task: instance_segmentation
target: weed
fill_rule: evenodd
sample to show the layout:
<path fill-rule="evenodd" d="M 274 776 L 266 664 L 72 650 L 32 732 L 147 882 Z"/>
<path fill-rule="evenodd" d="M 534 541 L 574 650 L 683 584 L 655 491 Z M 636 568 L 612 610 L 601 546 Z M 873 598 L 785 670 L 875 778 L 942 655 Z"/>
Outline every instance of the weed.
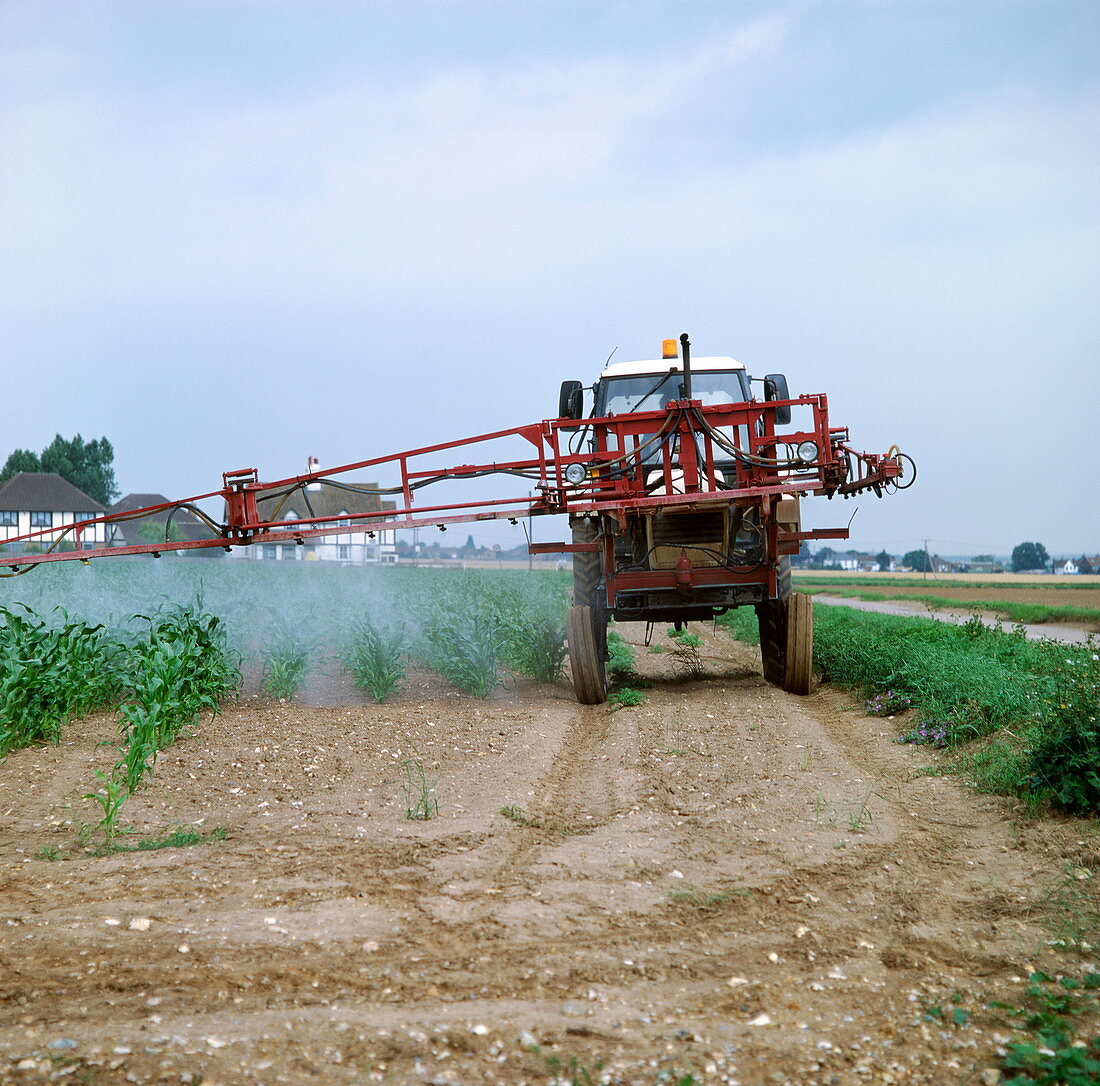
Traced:
<path fill-rule="evenodd" d="M 874 819 L 868 804 L 872 789 L 868 788 L 858 806 L 853 810 L 846 812 L 845 817 L 850 832 L 860 834 L 868 832 L 873 828 Z"/>
<path fill-rule="evenodd" d="M 1034 1034 L 1034 1038 L 1007 1045 L 1001 1068 L 1012 1075 L 1002 1081 L 1005 1086 L 1035 1086 L 1040 1083 L 1062 1086 L 1088 1086 L 1100 1080 L 1100 1037 L 1083 1040 L 1074 1039 L 1078 1028 L 1075 1019 L 1085 1014 L 1093 1015 L 1097 1012 L 1100 987 L 1100 973 L 1088 972 L 1081 978 L 1066 976 L 1056 980 L 1045 972 L 1031 972 L 1023 1006 L 1016 1007 L 1002 1002 L 990 1002 L 989 1008 L 1006 1012 L 1016 1027 Z"/>
<path fill-rule="evenodd" d="M 683 678 L 691 680 L 696 680 L 703 677 L 704 671 L 702 661 L 697 648 L 700 640 L 696 635 L 684 634 L 670 651 L 674 667 Z"/>
<path fill-rule="evenodd" d="M 643 692 L 629 687 L 621 687 L 608 694 L 608 702 L 617 709 L 644 705 L 647 699 Z"/>
<path fill-rule="evenodd" d="M 867 714 L 874 716 L 888 716 L 897 714 L 905 711 L 912 707 L 913 702 L 911 696 L 900 694 L 892 690 L 887 690 L 876 695 L 864 703 Z"/>
<path fill-rule="evenodd" d="M 406 819 L 418 821 L 427 821 L 437 816 L 439 812 L 438 800 L 434 794 L 437 781 L 428 781 L 421 759 L 407 759 L 401 763 L 405 774 L 405 779 L 402 785 L 406 807 Z"/>
<path fill-rule="evenodd" d="M 124 852 L 135 852 L 150 851 L 171 848 L 180 848 L 226 840 L 228 833 L 227 827 L 217 827 L 207 832 L 203 832 L 196 826 L 177 826 L 175 829 L 160 837 L 143 839 L 130 844 L 114 844 L 105 849 L 99 850 L 97 854 Z"/>
<path fill-rule="evenodd" d="M 1087 951 L 1100 945 L 1100 902 L 1092 885 L 1094 877 L 1089 869 L 1067 865 L 1060 879 L 1046 890 L 1039 902 L 1045 925 L 1056 944 L 1080 951 Z"/>
<path fill-rule="evenodd" d="M 949 737 L 949 726 L 944 723 L 937 723 L 933 721 L 923 720 L 915 727 L 899 736 L 898 742 L 919 745 L 928 745 L 938 749 L 943 749 L 948 745 Z"/>
<path fill-rule="evenodd" d="M 377 703 L 382 703 L 394 692 L 406 676 L 407 645 L 403 628 L 376 627 L 370 620 L 359 623 L 341 656 L 344 665 L 352 674 L 357 689 L 369 691 Z"/>
<path fill-rule="evenodd" d="M 650 645 L 647 651 L 652 654 L 659 654 L 664 653 L 668 651 L 664 646 L 658 645 Z"/>
<path fill-rule="evenodd" d="M 751 890 L 731 884 L 718 891 L 708 892 L 689 884 L 682 889 L 670 892 L 669 897 L 674 903 L 688 905 L 706 911 L 715 910 L 732 901 L 739 898 L 750 898 L 754 896 Z"/>
<path fill-rule="evenodd" d="M 635 678 L 635 660 L 633 647 L 614 629 L 609 629 L 607 635 L 607 644 L 609 656 L 607 666 L 609 678 L 613 681 L 626 681 Z"/>
<path fill-rule="evenodd" d="M 56 861 L 64 858 L 65 852 L 58 846 L 57 845 L 46 846 L 39 850 L 35 854 L 36 858 L 51 861 Z"/>
<path fill-rule="evenodd" d="M 702 641 L 699 635 L 682 631 L 678 638 L 678 643 L 685 648 L 697 650 L 701 646 Z"/>
<path fill-rule="evenodd" d="M 1100 811 L 1100 668 L 1097 664 L 1097 654 L 1071 654 L 1065 658 L 1066 669 L 1057 690 L 1050 695 L 1046 705 L 1048 721 L 1046 733 L 1032 752 L 1028 766 L 1030 786 L 1064 810 L 1083 815 Z"/>
<path fill-rule="evenodd" d="M 501 807 L 499 814 L 516 824 L 524 827 L 552 833 L 562 836 L 587 835 L 593 832 L 593 827 L 583 826 L 571 826 L 547 820 L 541 816 L 528 814 L 522 808 L 512 805 Z"/>
<path fill-rule="evenodd" d="M 595 1086 L 603 1080 L 599 1073 L 604 1065 L 598 1061 L 593 1065 L 596 1076 L 584 1065 L 579 1062 L 576 1057 L 569 1057 L 567 1062 L 556 1056 L 547 1056 L 547 1068 L 553 1075 L 552 1086 Z"/>

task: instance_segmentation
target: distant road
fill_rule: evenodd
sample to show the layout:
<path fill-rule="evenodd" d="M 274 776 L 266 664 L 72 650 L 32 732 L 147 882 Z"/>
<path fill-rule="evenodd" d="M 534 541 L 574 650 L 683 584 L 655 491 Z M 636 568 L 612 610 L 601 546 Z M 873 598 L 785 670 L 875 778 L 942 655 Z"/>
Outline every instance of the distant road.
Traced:
<path fill-rule="evenodd" d="M 813 595 L 814 601 L 832 606 L 843 606 L 859 610 L 912 617 L 920 617 L 962 625 L 969 621 L 971 614 L 959 614 L 948 611 L 931 610 L 914 602 L 911 606 L 901 602 L 881 602 L 829 596 L 821 593 Z M 1046 639 L 1074 643 L 1084 643 L 1090 635 L 1084 629 L 1046 624 L 1025 624 L 1024 628 L 1029 639 L 1041 640 Z M 1009 633 L 1017 624 L 982 614 L 982 623 L 991 628 L 999 627 Z"/>

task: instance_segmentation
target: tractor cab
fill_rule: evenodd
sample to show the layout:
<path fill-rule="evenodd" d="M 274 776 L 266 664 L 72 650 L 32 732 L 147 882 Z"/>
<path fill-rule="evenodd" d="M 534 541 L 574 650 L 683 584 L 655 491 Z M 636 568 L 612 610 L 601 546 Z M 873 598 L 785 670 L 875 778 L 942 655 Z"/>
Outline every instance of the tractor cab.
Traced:
<path fill-rule="evenodd" d="M 618 363 L 606 368 L 595 385 L 593 414 L 596 418 L 642 411 L 663 410 L 669 401 L 683 399 L 686 393 L 682 362 L 676 358 Z M 692 398 L 699 400 L 706 406 L 744 402 L 752 399 L 748 377 L 743 364 L 729 357 L 705 357 L 693 360 L 691 372 L 692 384 Z"/>

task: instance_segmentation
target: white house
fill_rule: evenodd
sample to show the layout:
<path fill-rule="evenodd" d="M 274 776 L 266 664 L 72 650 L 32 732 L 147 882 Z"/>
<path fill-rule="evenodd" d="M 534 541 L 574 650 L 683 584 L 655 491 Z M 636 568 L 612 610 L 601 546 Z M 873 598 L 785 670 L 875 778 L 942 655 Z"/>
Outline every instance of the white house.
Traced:
<path fill-rule="evenodd" d="M 1055 574 L 1070 575 L 1075 575 L 1080 573 L 1080 569 L 1076 561 L 1071 558 L 1055 564 L 1054 569 Z"/>
<path fill-rule="evenodd" d="M 308 484 L 304 489 L 291 494 L 280 509 L 281 496 L 262 497 L 257 505 L 261 516 L 280 521 L 300 521 L 307 529 L 323 518 L 336 518 L 336 525 L 351 527 L 351 517 L 358 514 L 384 512 L 395 508 L 394 503 L 380 501 L 377 483 L 339 479 L 339 487 L 321 481 Z M 254 544 L 248 547 L 234 547 L 231 552 L 233 558 L 268 561 L 330 561 L 349 565 L 392 564 L 397 562 L 395 531 L 390 529 L 368 533 L 368 527 L 363 527 L 353 532 L 321 537 L 306 537 L 301 545 L 291 542 Z M 316 461 L 310 460 L 310 471 L 317 471 Z M 344 490 L 345 485 L 356 490 Z"/>
<path fill-rule="evenodd" d="M 0 486 L 0 545 L 13 538 L 35 532 L 45 531 L 39 538 L 24 545 L 24 551 L 47 550 L 53 542 L 60 540 L 59 546 L 68 549 L 92 549 L 108 545 L 114 536 L 111 526 L 96 524 L 85 529 L 65 531 L 65 526 L 105 514 L 106 508 L 56 473 L 19 473 Z"/>

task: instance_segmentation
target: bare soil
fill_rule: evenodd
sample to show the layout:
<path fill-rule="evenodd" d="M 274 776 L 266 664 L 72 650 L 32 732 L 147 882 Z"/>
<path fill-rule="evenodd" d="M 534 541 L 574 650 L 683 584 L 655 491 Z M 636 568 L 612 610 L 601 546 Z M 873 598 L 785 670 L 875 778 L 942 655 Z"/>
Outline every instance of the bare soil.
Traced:
<path fill-rule="evenodd" d="M 92 818 L 93 769 L 111 764 L 112 716 L 93 716 L 71 727 L 61 745 L 18 752 L 0 768 L 0 1082 L 40 1082 L 67 1066 L 72 1080 L 100 1083 L 460 1083 L 667 1082 L 691 1072 L 696 1082 L 753 1084 L 942 1083 L 976 1081 L 1013 1033 L 989 999 L 1019 1000 L 1029 970 L 1082 973 L 1078 952 L 1051 944 L 1050 894 L 1088 885 L 1100 862 L 1093 826 L 1078 822 L 1020 822 L 1008 805 L 921 770 L 936 756 L 891 742 L 904 722 L 869 717 L 829 687 L 800 700 L 763 684 L 757 651 L 707 633 L 703 680 L 680 681 L 665 654 L 638 649 L 638 667 L 651 681 L 643 707 L 579 707 L 565 687 L 518 682 L 484 702 L 451 692 L 429 676 L 415 676 L 402 701 L 376 707 L 331 677 L 314 681 L 311 706 L 245 697 L 160 756 L 152 783 L 123 809 L 136 838 L 182 825 L 227 828 L 228 838 L 188 848 L 94 856 L 73 846 L 76 824 Z M 428 822 L 407 819 L 407 777 L 422 763 L 440 813 Z"/>

